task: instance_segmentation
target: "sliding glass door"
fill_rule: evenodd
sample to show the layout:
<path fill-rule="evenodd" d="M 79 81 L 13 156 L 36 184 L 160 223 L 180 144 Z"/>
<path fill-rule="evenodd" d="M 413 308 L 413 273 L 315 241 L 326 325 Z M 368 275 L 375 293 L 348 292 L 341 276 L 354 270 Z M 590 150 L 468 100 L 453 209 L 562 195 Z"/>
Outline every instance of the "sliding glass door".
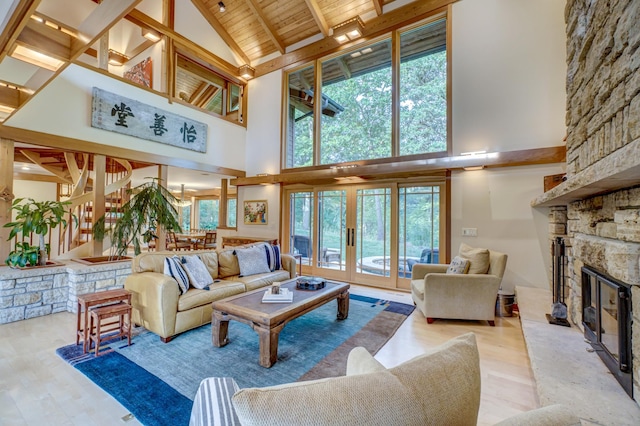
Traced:
<path fill-rule="evenodd" d="M 301 255 L 304 274 L 380 287 L 401 288 L 408 289 L 412 266 L 416 263 L 438 263 L 440 259 L 441 241 L 444 241 L 441 223 L 442 210 L 441 205 L 444 183 L 435 184 L 401 184 L 395 182 L 374 185 L 341 185 L 287 190 L 285 194 L 285 223 L 289 224 L 285 237 L 289 242 L 289 251 Z"/>

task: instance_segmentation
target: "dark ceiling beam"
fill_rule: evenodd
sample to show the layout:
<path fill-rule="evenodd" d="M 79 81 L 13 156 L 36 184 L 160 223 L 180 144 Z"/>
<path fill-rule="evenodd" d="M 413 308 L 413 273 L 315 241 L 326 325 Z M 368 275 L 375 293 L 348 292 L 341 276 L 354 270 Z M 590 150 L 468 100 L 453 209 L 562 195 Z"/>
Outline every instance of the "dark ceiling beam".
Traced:
<path fill-rule="evenodd" d="M 386 159 L 373 164 L 369 162 L 362 164 L 353 163 L 357 167 L 331 168 L 326 166 L 322 168 L 314 167 L 299 171 L 287 171 L 277 175 L 248 177 L 233 179 L 229 182 L 236 186 L 243 186 L 265 184 L 286 184 L 335 181 L 346 178 L 374 179 L 391 178 L 403 178 L 428 175 L 449 170 L 461 170 L 467 167 L 483 166 L 487 168 L 510 167 L 528 165 L 561 163 L 566 161 L 566 146 L 562 146 L 476 155 L 416 159 L 401 161 L 397 158 Z"/>
<path fill-rule="evenodd" d="M 262 9 L 256 0 L 245 0 L 249 8 L 255 16 L 267 35 L 278 51 L 282 54 L 285 52 L 285 47 L 281 39 L 278 37 L 276 29 L 270 24 L 268 19 L 263 13 Z"/>
<path fill-rule="evenodd" d="M 215 17 L 212 12 L 208 9 L 202 0 L 190 0 L 216 32 L 224 41 L 229 47 L 234 54 L 243 60 L 245 64 L 250 64 L 251 62 L 249 58 L 221 24 Z"/>
<path fill-rule="evenodd" d="M 316 23 L 324 37 L 327 37 L 329 34 L 329 28 L 325 18 L 316 0 L 305 0 L 306 3 Z"/>

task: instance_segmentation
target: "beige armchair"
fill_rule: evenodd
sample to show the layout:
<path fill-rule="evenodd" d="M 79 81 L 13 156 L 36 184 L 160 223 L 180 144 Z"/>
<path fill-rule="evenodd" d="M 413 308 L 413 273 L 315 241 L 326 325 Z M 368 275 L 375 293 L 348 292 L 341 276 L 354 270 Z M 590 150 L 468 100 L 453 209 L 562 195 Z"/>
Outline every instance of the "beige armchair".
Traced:
<path fill-rule="evenodd" d="M 414 302 L 430 324 L 437 318 L 461 319 L 466 320 L 487 320 L 491 326 L 495 326 L 495 309 L 497 296 L 506 266 L 507 254 L 489 250 L 489 267 L 486 274 L 446 274 L 448 264 L 415 264 L 412 269 L 411 293 Z"/>

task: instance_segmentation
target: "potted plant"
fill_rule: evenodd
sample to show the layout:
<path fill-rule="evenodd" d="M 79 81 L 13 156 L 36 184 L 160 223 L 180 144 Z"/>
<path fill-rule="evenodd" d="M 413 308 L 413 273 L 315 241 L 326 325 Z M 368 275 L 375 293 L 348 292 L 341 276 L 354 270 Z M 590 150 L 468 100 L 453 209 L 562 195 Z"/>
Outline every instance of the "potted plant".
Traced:
<path fill-rule="evenodd" d="M 66 207 L 72 202 L 48 201 L 37 202 L 29 197 L 25 203 L 21 204 L 24 198 L 17 198 L 12 204 L 12 210 L 16 211 L 15 221 L 5 224 L 4 227 L 12 228 L 10 232 L 8 240 L 15 238 L 18 234 L 22 233 L 22 242 L 16 243 L 15 249 L 11 252 L 5 262 L 11 267 L 42 266 L 47 264 L 47 256 L 50 250 L 49 245 L 45 243 L 45 237 L 50 230 L 55 228 L 60 224 L 66 227 L 68 223 L 64 217 L 67 212 Z M 39 244 L 35 247 L 24 241 L 25 237 L 33 232 L 39 236 Z"/>
<path fill-rule="evenodd" d="M 169 190 L 159 183 L 159 179 L 153 179 L 127 191 L 133 196 L 122 207 L 113 227 L 108 229 L 105 224 L 104 216 L 97 221 L 93 228 L 93 234 L 95 239 L 102 239 L 105 235 L 109 234 L 112 244 L 112 256 L 120 257 L 126 255 L 129 246 L 133 244 L 135 256 L 141 253 L 140 242 L 141 237 L 145 243 L 149 243 L 152 239 L 157 239 L 156 229 L 174 230 L 181 232 L 179 221 L 178 212 L 175 207 L 178 201 Z"/>

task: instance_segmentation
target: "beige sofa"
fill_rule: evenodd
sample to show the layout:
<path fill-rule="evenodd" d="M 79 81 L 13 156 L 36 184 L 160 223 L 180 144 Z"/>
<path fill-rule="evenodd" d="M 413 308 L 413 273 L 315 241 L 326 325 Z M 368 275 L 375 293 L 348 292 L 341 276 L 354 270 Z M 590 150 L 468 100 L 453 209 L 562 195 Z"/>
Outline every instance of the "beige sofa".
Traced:
<path fill-rule="evenodd" d="M 271 272 L 241 277 L 238 261 L 234 251 L 237 247 L 217 251 L 213 250 L 201 250 L 177 253 L 169 251 L 143 253 L 135 257 L 132 263 L 132 274 L 126 278 L 124 288 L 132 292 L 132 317 L 135 324 L 140 325 L 159 335 L 162 341 L 166 343 L 175 335 L 211 322 L 212 309 L 211 302 L 269 285 L 274 282 L 287 280 L 296 276 L 296 260 L 291 256 L 285 254 L 281 255 L 282 269 Z M 176 279 L 164 274 L 164 258 L 176 255 L 196 255 L 200 256 L 214 281 L 206 291 L 191 287 L 186 293 L 181 295 Z"/>
<path fill-rule="evenodd" d="M 238 389 L 232 378 L 208 378 L 201 382 L 192 407 L 190 426 L 235 425 L 353 425 L 476 425 L 480 403 L 481 379 L 479 357 L 474 333 L 467 333 L 433 349 L 424 354 L 388 370 L 361 347 L 352 350 L 348 358 L 346 376 L 292 383 L 270 387 Z M 502 426 L 528 425 L 545 426 L 580 425 L 579 419 L 563 406 L 553 405 L 514 416 L 502 422 Z"/>
<path fill-rule="evenodd" d="M 489 265 L 486 273 L 447 274 L 448 264 L 415 264 L 412 269 L 411 293 L 413 301 L 426 318 L 428 323 L 432 323 L 437 318 L 445 319 L 486 320 L 491 326 L 495 326 L 495 309 L 497 296 L 507 263 L 507 255 L 493 250 L 489 250 Z"/>

